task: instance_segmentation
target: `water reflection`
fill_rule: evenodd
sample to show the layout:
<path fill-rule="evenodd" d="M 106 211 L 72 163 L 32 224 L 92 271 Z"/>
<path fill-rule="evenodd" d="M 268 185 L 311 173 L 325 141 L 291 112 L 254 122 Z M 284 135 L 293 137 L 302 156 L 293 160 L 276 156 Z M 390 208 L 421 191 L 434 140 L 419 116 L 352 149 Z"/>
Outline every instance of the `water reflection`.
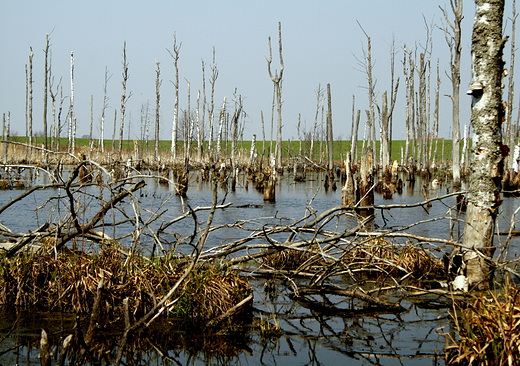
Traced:
<path fill-rule="evenodd" d="M 223 365 L 236 364 L 259 365 L 328 365 L 340 362 L 351 365 L 442 365 L 444 338 L 438 334 L 450 328 L 446 307 L 436 307 L 437 301 L 419 302 L 409 298 L 401 298 L 401 304 L 408 310 L 398 313 L 377 314 L 349 311 L 349 300 L 330 296 L 322 299 L 345 311 L 327 311 L 296 302 L 289 297 L 288 284 L 279 282 L 273 294 L 264 293 L 264 279 L 250 277 L 256 288 L 254 302 L 256 322 L 276 323 L 283 332 L 278 336 L 267 336 L 257 327 L 236 330 L 231 327 L 224 333 L 200 333 L 176 328 L 170 320 L 135 339 L 124 359 L 126 365 Z M 264 204 L 262 195 L 253 189 L 246 190 L 243 177 L 235 192 L 219 190 L 220 203 L 233 202 L 233 206 L 217 212 L 214 224 L 221 227 L 212 233 L 210 245 L 217 246 L 244 237 L 244 226 L 253 230 L 268 224 L 286 225 L 309 215 L 309 220 L 325 210 L 341 204 L 341 191 L 323 190 L 322 175 L 315 175 L 303 183 L 294 183 L 290 175 L 285 175 L 277 184 L 277 202 Z M 40 330 L 45 327 L 50 335 L 56 362 L 59 353 L 58 348 L 64 337 L 74 331 L 76 317 L 69 315 L 27 314 L 22 314 L 14 329 L 17 314 L 1 314 L 0 364 L 38 364 Z M 375 224 L 380 229 L 395 232 L 407 227 L 407 232 L 427 237 L 459 240 L 462 234 L 464 214 L 455 210 L 455 196 L 441 201 L 435 201 L 430 208 L 398 208 L 391 211 L 377 210 Z M 147 186 L 138 197 L 140 204 L 150 212 L 149 220 L 157 210 L 163 212 L 162 218 L 150 226 L 156 227 L 183 214 L 187 207 L 211 206 L 211 186 L 194 180 L 184 201 L 174 195 L 172 187 L 162 185 L 150 178 Z M 67 211 L 52 204 L 54 197 L 65 194 L 56 189 L 36 192 L 31 199 L 17 204 L 2 214 L 2 223 L 18 233 L 33 230 L 50 217 L 67 216 Z M 376 194 L 376 205 L 389 204 L 409 204 L 423 201 L 421 181 L 412 186 L 406 183 L 403 195 L 395 194 L 390 202 Z M 122 331 L 117 326 L 107 333 L 103 333 L 104 345 L 97 350 L 101 363 L 110 363 L 114 358 Z M 170 227 L 163 237 L 174 246 L 177 238 L 189 235 L 195 223 L 186 219 Z M 507 230 L 511 222 L 516 223 L 517 218 L 510 218 L 518 206 L 516 198 L 506 198 L 501 208 L 499 230 Z M 341 231 L 353 226 L 354 221 L 345 216 L 329 224 L 331 230 Z M 20 191 L 0 191 L 0 206 L 17 196 Z M 448 186 L 428 187 L 431 198 L 447 194 Z M 507 256 L 514 259 L 520 253 L 518 240 L 512 239 Z M 438 255 L 449 249 L 434 243 L 423 243 L 438 251 Z M 98 187 L 87 187 L 86 192 L 99 195 Z M 202 223 L 207 217 L 207 212 L 201 211 L 197 218 Z M 243 224 L 239 229 L 228 225 L 242 220 Z M 147 245 L 147 236 L 143 234 L 143 248 L 152 251 Z M 89 211 L 89 200 L 84 200 L 83 208 Z M 504 238 L 497 235 L 497 242 L 502 243 Z M 116 237 L 122 234 L 115 232 L 111 235 Z"/>

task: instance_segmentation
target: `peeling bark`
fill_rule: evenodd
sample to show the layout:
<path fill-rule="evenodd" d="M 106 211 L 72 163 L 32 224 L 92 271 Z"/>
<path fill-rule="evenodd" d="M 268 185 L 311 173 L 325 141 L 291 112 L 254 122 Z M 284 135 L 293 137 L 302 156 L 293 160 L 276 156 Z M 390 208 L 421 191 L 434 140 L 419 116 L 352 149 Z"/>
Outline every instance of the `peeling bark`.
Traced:
<path fill-rule="evenodd" d="M 507 148 L 502 145 L 501 127 L 504 114 L 502 103 L 502 93 L 503 49 L 505 41 L 502 37 L 502 26 L 504 6 L 504 0 L 476 0 L 476 13 L 472 39 L 473 81 L 468 92 L 472 97 L 471 121 L 475 134 L 468 194 L 468 204 L 462 249 L 463 260 L 469 288 L 484 289 L 490 286 L 493 274 L 489 259 L 493 253 L 493 238 L 495 221 L 498 207 L 501 203 L 500 194 L 504 157 L 507 153 Z"/>

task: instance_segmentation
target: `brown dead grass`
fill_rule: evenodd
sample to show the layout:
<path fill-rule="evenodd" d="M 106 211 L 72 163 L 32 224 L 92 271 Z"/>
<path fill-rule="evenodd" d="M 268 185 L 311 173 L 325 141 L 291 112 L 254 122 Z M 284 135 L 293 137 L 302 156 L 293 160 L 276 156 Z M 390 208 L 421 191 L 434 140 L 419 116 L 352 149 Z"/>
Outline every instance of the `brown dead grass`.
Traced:
<path fill-rule="evenodd" d="M 97 291 L 98 284 L 103 277 L 104 283 L 102 294 L 101 314 L 109 317 L 122 316 L 122 300 L 129 297 L 130 311 L 136 318 L 153 308 L 179 279 L 185 269 L 185 263 L 177 263 L 173 260 L 154 263 L 145 262 L 137 256 L 128 258 L 111 248 L 101 250 L 100 255 L 68 255 L 60 254 L 56 259 L 49 255 L 20 256 L 10 259 L 6 258 L 0 259 L 0 303 L 8 308 L 28 310 L 43 310 L 85 313 L 91 311 Z M 182 316 L 185 320 L 196 321 L 209 320 L 222 314 L 247 297 L 251 290 L 249 283 L 233 272 L 228 272 L 213 265 L 207 264 L 192 272 L 176 296 L 180 299 L 170 309 L 170 316 Z"/>
<path fill-rule="evenodd" d="M 447 340 L 446 355 L 446 364 L 451 365 L 482 365 L 486 366 L 497 365 L 517 365 L 520 358 L 520 289 L 515 285 L 508 283 L 497 292 L 490 292 L 474 297 L 474 301 L 470 303 L 459 303 L 452 315 L 458 329 L 458 335 L 445 334 Z"/>

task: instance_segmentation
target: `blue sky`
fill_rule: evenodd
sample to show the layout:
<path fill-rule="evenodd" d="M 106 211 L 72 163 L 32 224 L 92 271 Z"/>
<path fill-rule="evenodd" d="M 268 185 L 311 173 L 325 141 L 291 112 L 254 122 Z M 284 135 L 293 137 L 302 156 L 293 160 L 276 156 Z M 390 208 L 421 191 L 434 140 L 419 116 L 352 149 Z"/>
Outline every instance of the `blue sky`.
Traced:
<path fill-rule="evenodd" d="M 46 34 L 51 33 L 52 70 L 57 82 L 61 76 L 65 95 L 70 95 L 69 63 L 71 50 L 75 58 L 75 112 L 78 123 L 78 136 L 88 134 L 90 121 L 90 97 L 94 97 L 94 135 L 98 137 L 105 66 L 112 75 L 108 85 L 109 101 L 108 117 L 120 108 L 123 42 L 127 42 L 127 59 L 129 66 L 128 90 L 133 93 L 126 107 L 131 127 L 130 137 L 138 139 L 141 106 L 149 101 L 152 112 L 155 105 L 155 61 L 161 62 L 161 138 L 170 139 L 174 97 L 174 67 L 167 49 L 172 49 L 174 32 L 181 46 L 179 62 L 180 74 L 180 108 L 185 109 L 187 105 L 187 80 L 191 85 L 193 107 L 202 84 L 201 59 L 206 63 L 206 77 L 209 78 L 214 46 L 219 76 L 216 83 L 215 104 L 219 109 L 225 96 L 231 101 L 235 91 L 244 98 L 245 121 L 244 138 L 249 140 L 252 134 L 262 137 L 260 111 L 264 112 L 267 138 L 269 133 L 273 84 L 267 73 L 268 37 L 272 37 L 274 57 L 273 67 L 279 69 L 277 54 L 278 22 L 282 22 L 283 52 L 285 67 L 283 85 L 283 139 L 297 139 L 297 115 L 301 114 L 302 128 L 308 131 L 312 128 L 316 105 L 316 89 L 331 84 L 334 131 L 337 137 L 348 138 L 350 134 L 352 95 L 356 96 L 356 109 L 367 110 L 366 75 L 359 71 L 358 61 L 366 47 L 366 38 L 358 22 L 372 39 L 372 50 L 375 63 L 374 74 L 378 96 L 389 89 L 390 44 L 395 37 L 396 50 L 396 75 L 401 77 L 398 102 L 394 115 L 394 138 L 404 139 L 404 83 L 402 79 L 402 48 L 405 43 L 421 50 L 427 39 L 426 25 L 442 25 L 442 15 L 439 6 L 449 6 L 449 2 L 432 0 L 302 1 L 188 1 L 76 1 L 15 1 L 1 0 L 0 23 L 0 113 L 10 112 L 12 131 L 25 135 L 25 66 L 28 62 L 29 48 L 34 49 L 34 130 L 42 131 L 43 52 Z M 463 94 L 470 79 L 469 51 L 474 4 L 466 1 L 463 41 L 462 100 L 461 122 L 468 121 L 470 100 Z M 444 72 L 448 69 L 449 53 L 441 31 L 433 28 L 432 81 L 432 96 L 436 76 L 435 65 L 439 58 L 442 77 L 441 95 L 450 93 L 450 83 Z M 449 97 L 441 96 L 441 137 L 448 137 L 451 132 Z M 107 118 L 105 137 L 110 138 L 112 118 Z M 206 85 L 209 100 L 209 81 Z"/>

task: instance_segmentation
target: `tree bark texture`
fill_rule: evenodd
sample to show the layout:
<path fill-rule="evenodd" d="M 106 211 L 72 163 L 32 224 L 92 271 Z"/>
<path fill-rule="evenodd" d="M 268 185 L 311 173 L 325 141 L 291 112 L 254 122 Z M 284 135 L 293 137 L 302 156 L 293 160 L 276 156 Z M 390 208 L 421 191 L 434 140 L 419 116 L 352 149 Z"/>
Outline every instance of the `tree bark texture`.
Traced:
<path fill-rule="evenodd" d="M 502 144 L 501 127 L 504 116 L 502 101 L 502 93 L 503 49 L 505 41 L 502 37 L 502 28 L 504 5 L 504 0 L 475 0 L 476 12 L 472 38 L 473 82 L 470 86 L 472 100 L 471 121 L 475 134 L 468 194 L 468 204 L 462 249 L 469 288 L 485 289 L 491 285 L 492 271 L 489 258 L 493 253 L 493 238 L 495 221 L 500 203 L 500 191 L 504 157 L 508 153 Z"/>

